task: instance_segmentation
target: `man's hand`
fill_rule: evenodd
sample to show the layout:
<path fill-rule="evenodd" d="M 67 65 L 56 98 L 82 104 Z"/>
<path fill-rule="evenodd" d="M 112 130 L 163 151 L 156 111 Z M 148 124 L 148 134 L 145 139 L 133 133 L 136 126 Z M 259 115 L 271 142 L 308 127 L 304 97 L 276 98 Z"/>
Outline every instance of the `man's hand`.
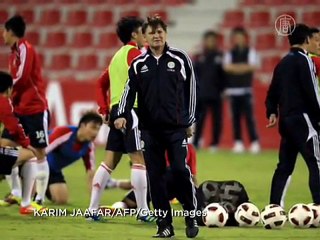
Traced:
<path fill-rule="evenodd" d="M 276 125 L 277 121 L 277 119 L 276 114 L 271 114 L 269 118 L 269 121 L 267 125 L 265 126 L 268 128 L 272 128 Z"/>
<path fill-rule="evenodd" d="M 35 156 L 38 160 L 41 160 L 43 155 L 42 153 L 43 152 L 35 148 L 30 145 L 26 148 L 32 151 Z"/>
<path fill-rule="evenodd" d="M 186 133 L 188 138 L 192 137 L 194 133 L 194 128 L 191 126 L 186 129 Z"/>
<path fill-rule="evenodd" d="M 127 122 L 125 118 L 119 118 L 115 120 L 114 123 L 115 128 L 120 130 L 122 129 L 126 129 L 126 124 Z"/>
<path fill-rule="evenodd" d="M 100 115 L 102 119 L 104 124 L 108 125 L 109 123 L 109 113 L 108 115 L 104 114 L 100 114 Z"/>

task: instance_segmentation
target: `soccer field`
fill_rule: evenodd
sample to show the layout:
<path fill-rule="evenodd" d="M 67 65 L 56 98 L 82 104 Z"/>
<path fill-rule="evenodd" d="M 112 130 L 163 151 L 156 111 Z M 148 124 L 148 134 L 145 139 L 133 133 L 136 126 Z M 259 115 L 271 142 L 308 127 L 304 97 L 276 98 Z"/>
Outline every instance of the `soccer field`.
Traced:
<path fill-rule="evenodd" d="M 119 240 L 126 239 L 150 239 L 156 231 L 156 225 L 137 222 L 134 217 L 120 217 L 109 219 L 105 223 L 88 222 L 82 217 L 39 217 L 21 216 L 18 212 L 18 206 L 0 207 L 0 221 L 1 239 L 7 240 L 16 239 L 78 239 L 115 239 Z M 225 151 L 213 154 L 201 150 L 198 154 L 198 177 L 199 183 L 205 180 L 238 180 L 244 184 L 251 200 L 261 209 L 268 203 L 271 178 L 277 161 L 277 153 L 273 151 L 267 151 L 257 155 L 246 154 L 238 155 Z M 201 227 L 197 239 L 271 239 L 319 239 L 320 229 L 295 229 L 287 224 L 285 228 L 280 230 L 266 230 L 260 225 L 254 228 L 211 228 Z M 81 160 L 74 165 L 66 169 L 64 173 L 70 190 L 70 204 L 60 208 L 76 209 L 80 208 L 84 210 L 89 204 L 89 194 L 87 189 L 85 171 Z M 308 187 L 308 173 L 303 160 L 299 158 L 287 196 L 286 211 L 295 203 L 311 203 L 311 196 Z M 125 192 L 120 190 L 110 190 L 105 192 L 101 204 L 111 204 L 122 199 Z M 113 176 L 117 178 L 128 178 L 130 172 L 127 158 L 126 157 L 114 172 Z M 175 239 L 186 239 L 184 229 L 184 218 L 174 218 Z M 7 183 L 3 181 L 0 185 L 0 196 L 4 196 L 8 191 Z M 103 149 L 98 149 L 97 154 L 98 162 L 103 158 Z M 46 202 L 48 207 L 57 207 Z"/>

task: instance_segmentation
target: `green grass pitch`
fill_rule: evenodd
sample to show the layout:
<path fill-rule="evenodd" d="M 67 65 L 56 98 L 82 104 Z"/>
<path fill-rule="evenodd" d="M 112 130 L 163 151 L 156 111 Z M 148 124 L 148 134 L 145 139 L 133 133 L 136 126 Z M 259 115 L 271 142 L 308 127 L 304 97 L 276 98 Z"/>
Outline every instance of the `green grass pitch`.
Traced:
<path fill-rule="evenodd" d="M 150 239 L 156 230 L 155 224 L 146 224 L 135 221 L 134 217 L 120 217 L 109 219 L 104 223 L 86 222 L 83 217 L 48 217 L 44 218 L 27 216 L 20 216 L 18 212 L 18 206 L 0 207 L 0 239 L 8 240 L 15 239 L 55 239 L 75 239 L 79 240 L 92 239 L 128 240 L 139 239 Z M 277 162 L 277 153 L 273 151 L 266 151 L 258 155 L 245 154 L 237 155 L 224 151 L 213 154 L 201 150 L 198 154 L 198 177 L 199 183 L 205 180 L 238 180 L 244 184 L 252 201 L 261 209 L 268 203 L 271 178 Z M 295 229 L 287 224 L 285 228 L 280 230 L 266 230 L 260 225 L 254 228 L 211 228 L 201 227 L 200 232 L 197 239 L 237 239 L 246 240 L 255 239 L 259 240 L 268 239 L 320 239 L 320 229 Z M 65 207 L 69 209 L 78 208 L 85 209 L 89 203 L 89 194 L 87 189 L 85 172 L 81 160 L 77 163 L 67 168 L 64 172 L 70 193 L 70 204 Z M 286 211 L 295 203 L 311 203 L 311 196 L 308 187 L 308 173 L 303 160 L 299 158 L 287 196 L 286 205 Z M 121 199 L 125 192 L 120 190 L 108 190 L 103 196 L 101 204 L 110 204 Z M 120 178 L 128 178 L 130 173 L 126 156 L 114 172 L 113 177 Z M 174 218 L 175 239 L 186 239 L 184 231 L 184 223 L 183 218 Z M 9 191 L 5 180 L 0 185 L 0 196 L 3 196 Z M 98 149 L 97 154 L 98 161 L 102 161 L 104 154 L 103 149 Z M 47 207 L 56 207 L 47 202 Z"/>

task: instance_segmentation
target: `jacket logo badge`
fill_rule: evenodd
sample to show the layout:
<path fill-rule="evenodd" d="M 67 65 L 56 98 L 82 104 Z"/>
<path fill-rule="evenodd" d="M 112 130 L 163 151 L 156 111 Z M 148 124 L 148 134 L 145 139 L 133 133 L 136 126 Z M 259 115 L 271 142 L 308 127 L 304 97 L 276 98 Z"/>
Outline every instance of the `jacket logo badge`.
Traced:
<path fill-rule="evenodd" d="M 142 67 L 140 71 L 141 73 L 149 71 L 148 67 L 146 65 L 142 66 Z"/>
<path fill-rule="evenodd" d="M 171 61 L 169 62 L 168 62 L 167 66 L 169 69 L 173 69 L 175 67 L 175 63 Z"/>

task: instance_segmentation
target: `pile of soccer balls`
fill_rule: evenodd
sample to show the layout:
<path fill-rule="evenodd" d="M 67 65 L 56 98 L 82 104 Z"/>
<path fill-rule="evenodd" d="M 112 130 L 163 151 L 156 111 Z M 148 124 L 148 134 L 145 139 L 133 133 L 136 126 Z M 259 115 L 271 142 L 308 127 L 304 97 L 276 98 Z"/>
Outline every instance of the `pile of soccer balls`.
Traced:
<path fill-rule="evenodd" d="M 292 226 L 299 228 L 320 227 L 320 205 L 310 204 L 297 204 L 292 207 L 289 211 L 287 215 L 283 208 L 278 205 L 272 204 L 267 206 L 260 212 L 258 208 L 254 204 L 250 203 L 244 203 L 239 206 L 235 212 L 235 218 L 238 223 L 240 227 L 252 227 L 257 225 L 260 221 L 266 229 L 279 229 L 283 227 L 288 219 Z M 207 227 L 224 227 L 229 217 L 228 211 L 224 207 L 218 203 L 210 203 L 203 211 L 203 221 Z"/>

